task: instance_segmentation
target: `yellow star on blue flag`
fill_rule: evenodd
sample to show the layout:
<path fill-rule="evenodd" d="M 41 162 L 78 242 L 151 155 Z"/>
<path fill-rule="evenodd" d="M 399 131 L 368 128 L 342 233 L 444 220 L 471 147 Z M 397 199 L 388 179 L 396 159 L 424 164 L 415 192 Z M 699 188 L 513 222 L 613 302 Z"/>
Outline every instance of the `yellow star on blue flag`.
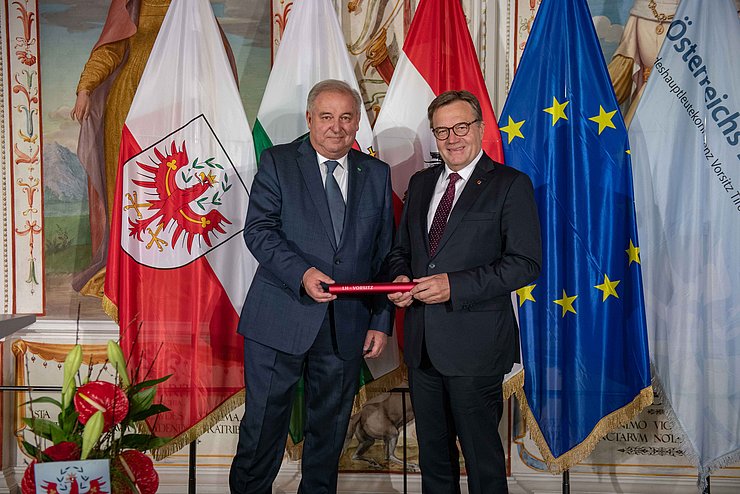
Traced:
<path fill-rule="evenodd" d="M 553 97 L 552 106 L 545 108 L 543 111 L 552 115 L 552 127 L 561 119 L 569 120 L 565 114 L 565 108 L 569 102 L 567 101 L 559 102 L 557 98 Z"/>
<path fill-rule="evenodd" d="M 521 131 L 521 127 L 526 122 L 523 120 L 516 123 L 509 115 L 508 123 L 506 126 L 500 127 L 500 131 L 507 133 L 508 139 L 509 144 L 515 137 L 519 137 L 523 139 L 524 137 Z"/>
<path fill-rule="evenodd" d="M 599 107 L 599 114 L 593 117 L 590 117 L 589 120 L 598 123 L 598 134 L 601 134 L 605 128 L 609 128 L 616 129 L 612 119 L 616 113 L 616 109 L 607 113 L 600 104 Z"/>
<path fill-rule="evenodd" d="M 619 297 L 616 291 L 616 287 L 620 282 L 619 280 L 611 281 L 607 275 L 604 275 L 604 282 L 593 287 L 603 292 L 602 302 L 607 300 L 608 296 L 612 296 L 616 298 L 620 298 Z"/>

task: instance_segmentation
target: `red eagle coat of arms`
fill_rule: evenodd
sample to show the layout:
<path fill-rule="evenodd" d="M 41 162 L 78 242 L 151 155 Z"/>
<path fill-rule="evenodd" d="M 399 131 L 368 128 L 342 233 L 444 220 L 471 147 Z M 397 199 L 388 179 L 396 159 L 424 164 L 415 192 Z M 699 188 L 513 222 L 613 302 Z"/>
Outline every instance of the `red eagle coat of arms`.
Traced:
<path fill-rule="evenodd" d="M 196 119 L 186 126 L 126 162 L 124 172 L 121 239 L 122 247 L 139 262 L 152 267 L 172 268 L 184 265 L 215 248 L 242 230 L 248 195 L 243 183 L 222 147 L 205 122 Z"/>

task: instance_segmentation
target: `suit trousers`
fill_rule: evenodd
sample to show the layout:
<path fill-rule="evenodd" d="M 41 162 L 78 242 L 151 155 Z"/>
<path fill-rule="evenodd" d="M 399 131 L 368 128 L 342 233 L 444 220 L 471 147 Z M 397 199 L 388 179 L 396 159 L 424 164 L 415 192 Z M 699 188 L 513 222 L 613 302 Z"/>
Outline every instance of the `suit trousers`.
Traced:
<path fill-rule="evenodd" d="M 456 436 L 460 440 L 468 478 L 469 494 L 508 494 L 504 449 L 497 429 L 503 410 L 502 382 L 504 376 L 443 376 L 430 363 L 419 368 L 409 368 L 409 385 L 416 423 L 416 431 L 419 447 L 419 460 L 422 477 L 422 493 L 427 494 L 460 494 L 460 467 Z"/>
<path fill-rule="evenodd" d="M 246 403 L 245 412 L 240 424 L 237 451 L 231 466 L 229 481 L 232 494 L 271 494 L 273 482 L 279 471 L 284 453 L 296 384 L 303 375 L 306 404 L 306 420 L 302 461 L 302 478 L 298 492 L 306 494 L 336 493 L 339 460 L 354 398 L 357 390 L 362 359 L 342 360 L 337 354 L 335 332 L 328 313 L 313 344 L 305 354 L 293 355 L 282 352 L 245 338 L 245 367 Z"/>

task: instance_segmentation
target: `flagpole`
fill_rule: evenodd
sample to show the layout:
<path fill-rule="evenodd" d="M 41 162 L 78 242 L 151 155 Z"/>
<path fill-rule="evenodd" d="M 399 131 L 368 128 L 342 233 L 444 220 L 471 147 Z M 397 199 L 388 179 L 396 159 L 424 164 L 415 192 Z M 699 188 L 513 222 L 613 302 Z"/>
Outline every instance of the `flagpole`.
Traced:
<path fill-rule="evenodd" d="M 703 494 L 710 494 L 710 476 L 707 476 L 706 481 L 706 486 L 704 492 L 703 490 Z"/>
<path fill-rule="evenodd" d="M 569 470 L 564 470 L 562 476 L 562 494 L 570 494 L 570 493 Z"/>
<path fill-rule="evenodd" d="M 188 476 L 188 494 L 196 494 L 196 447 L 197 439 L 191 442 L 189 446 Z"/>

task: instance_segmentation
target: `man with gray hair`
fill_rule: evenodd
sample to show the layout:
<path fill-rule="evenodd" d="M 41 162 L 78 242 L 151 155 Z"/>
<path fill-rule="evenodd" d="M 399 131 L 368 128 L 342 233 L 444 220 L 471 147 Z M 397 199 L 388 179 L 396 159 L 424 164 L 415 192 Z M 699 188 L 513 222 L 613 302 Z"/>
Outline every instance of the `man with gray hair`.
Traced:
<path fill-rule="evenodd" d="M 392 197 L 390 170 L 387 164 L 353 149 L 363 103 L 358 93 L 343 81 L 327 80 L 316 84 L 308 94 L 306 118 L 309 131 L 308 140 L 275 146 L 263 152 L 251 192 L 244 233 L 246 244 L 259 263 L 244 305 L 238 330 L 245 338 L 245 358 L 246 410 L 239 429 L 239 442 L 230 473 L 231 494 L 268 494 L 281 465 L 287 435 L 295 387 L 301 377 L 305 379 L 306 419 L 300 493 L 336 493 L 338 465 L 363 359 L 379 357 L 391 332 L 392 306 L 383 296 L 338 298 L 324 289 L 327 284 L 371 281 L 378 277 L 382 263 L 391 246 L 393 230 Z"/>

